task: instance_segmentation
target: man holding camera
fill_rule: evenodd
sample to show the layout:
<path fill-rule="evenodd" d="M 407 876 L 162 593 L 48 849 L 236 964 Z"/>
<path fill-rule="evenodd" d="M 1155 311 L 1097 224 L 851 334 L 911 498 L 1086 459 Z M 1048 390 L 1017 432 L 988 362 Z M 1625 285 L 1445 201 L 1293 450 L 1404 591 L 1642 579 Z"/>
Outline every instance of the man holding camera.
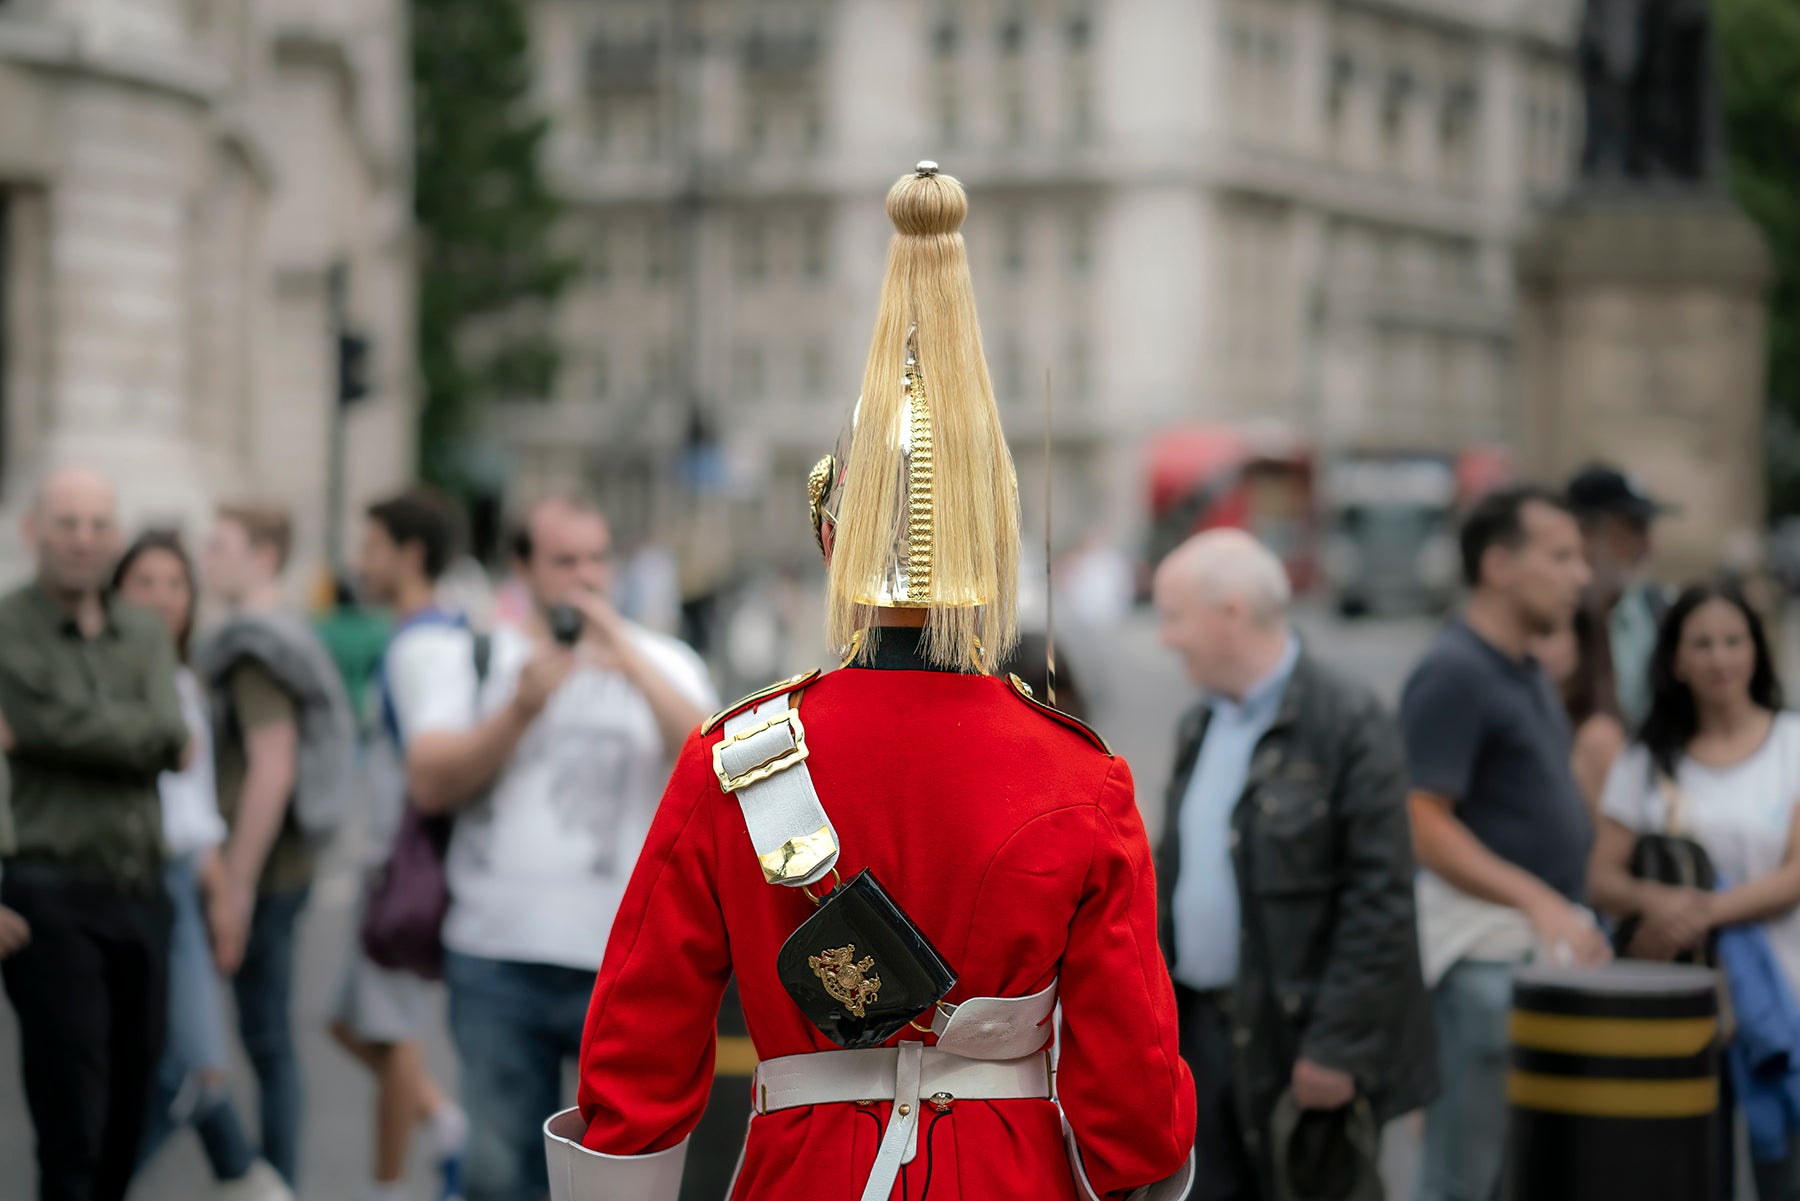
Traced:
<path fill-rule="evenodd" d="M 685 644 L 629 623 L 606 601 L 611 559 L 610 532 L 601 511 L 586 498 L 564 494 L 539 501 L 526 512 L 511 547 L 516 572 L 531 594 L 534 614 L 527 629 L 496 628 L 483 677 L 468 631 L 437 629 L 431 639 L 396 640 L 385 671 L 405 734 L 407 794 L 420 811 L 457 816 L 447 858 L 451 905 L 443 930 L 451 1027 L 462 1064 L 462 1089 L 470 1123 L 462 1189 L 467 1201 L 534 1201 L 549 1191 L 539 1125 L 560 1106 L 562 1061 L 577 1054 L 591 991 L 616 909 L 655 810 L 670 765 L 686 739 L 717 701 L 702 661 Z"/>

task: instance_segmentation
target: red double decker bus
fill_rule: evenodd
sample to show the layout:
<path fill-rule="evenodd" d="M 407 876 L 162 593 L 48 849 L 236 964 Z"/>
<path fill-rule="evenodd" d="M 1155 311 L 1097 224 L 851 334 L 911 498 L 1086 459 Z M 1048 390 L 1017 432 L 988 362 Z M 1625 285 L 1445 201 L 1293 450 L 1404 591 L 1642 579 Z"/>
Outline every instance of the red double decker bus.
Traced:
<path fill-rule="evenodd" d="M 1166 431 L 1149 443 L 1147 470 L 1150 511 L 1147 563 L 1151 569 L 1181 542 L 1195 533 L 1216 528 L 1239 528 L 1248 531 L 1282 558 L 1296 592 L 1308 592 L 1319 583 L 1318 532 L 1314 492 L 1315 452 L 1309 443 L 1284 431 L 1239 429 L 1225 426 L 1202 426 Z"/>

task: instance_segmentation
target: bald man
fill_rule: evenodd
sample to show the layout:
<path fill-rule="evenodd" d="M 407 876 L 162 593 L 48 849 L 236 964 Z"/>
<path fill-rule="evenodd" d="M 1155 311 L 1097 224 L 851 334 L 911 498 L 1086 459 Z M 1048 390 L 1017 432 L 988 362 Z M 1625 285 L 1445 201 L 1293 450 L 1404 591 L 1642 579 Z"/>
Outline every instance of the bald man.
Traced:
<path fill-rule="evenodd" d="M 14 846 L 0 866 L 0 902 L 24 923 L 30 938 L 0 965 L 20 1025 L 25 1092 L 37 1133 L 38 1194 L 42 1201 L 120 1201 L 129 1183 L 163 1037 L 169 916 L 161 879 L 161 828 L 157 775 L 182 765 L 190 741 L 175 686 L 175 651 L 161 621 L 117 602 L 102 590 L 120 546 L 114 494 L 104 477 L 71 468 L 50 474 L 33 500 L 23 530 L 38 559 L 35 580 L 0 600 L 0 742 L 11 776 Z"/>
<path fill-rule="evenodd" d="M 1197 1201 L 1275 1201 L 1278 1178 L 1293 1180 L 1321 1163 L 1293 1163 L 1290 1151 L 1330 1159 L 1331 1144 L 1345 1145 L 1375 1194 L 1346 1190 L 1333 1195 L 1380 1195 L 1374 1156 L 1379 1122 L 1421 1106 L 1436 1088 L 1433 1046 L 1418 957 L 1403 759 L 1396 727 L 1367 690 L 1328 671 L 1305 652 L 1289 623 L 1290 586 L 1280 559 L 1241 530 L 1201 533 L 1171 553 L 1156 573 L 1154 593 L 1163 644 L 1178 655 L 1203 697 L 1182 717 L 1158 865 L 1163 945 L 1176 986 L 1183 1049 L 1197 1089 Z M 1301 1114 L 1321 1131 L 1317 1138 L 1280 1145 Z"/>

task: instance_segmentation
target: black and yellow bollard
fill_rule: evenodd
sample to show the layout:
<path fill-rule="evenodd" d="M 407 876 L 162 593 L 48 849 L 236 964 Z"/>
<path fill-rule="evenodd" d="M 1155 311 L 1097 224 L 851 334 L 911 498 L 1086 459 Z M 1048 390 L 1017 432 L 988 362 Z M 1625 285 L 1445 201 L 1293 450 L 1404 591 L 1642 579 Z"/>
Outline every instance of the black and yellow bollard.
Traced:
<path fill-rule="evenodd" d="M 734 981 L 725 994 L 718 1019 L 718 1043 L 715 1076 L 707 1108 L 689 1143 L 680 1201 L 724 1201 L 734 1175 L 750 1121 L 751 1081 L 758 1060 L 746 1031 L 745 1022 Z"/>
<path fill-rule="evenodd" d="M 1608 1201 L 1612 1198 L 1655 1198 L 1659 1201 L 1714 1201 L 1720 1184 L 1718 1001 L 1715 973 L 1703 968 L 1624 962 L 1596 970 L 1526 967 L 1515 973 L 1510 1032 L 1512 1051 L 1506 1189 L 1507 1201 Z"/>

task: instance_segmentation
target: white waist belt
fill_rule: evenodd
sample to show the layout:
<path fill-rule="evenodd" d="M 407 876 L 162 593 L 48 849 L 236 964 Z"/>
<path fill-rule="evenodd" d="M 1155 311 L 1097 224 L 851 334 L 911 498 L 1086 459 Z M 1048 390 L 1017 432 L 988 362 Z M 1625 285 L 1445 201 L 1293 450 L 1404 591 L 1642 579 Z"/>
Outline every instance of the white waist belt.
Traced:
<path fill-rule="evenodd" d="M 909 1055 L 917 1059 L 915 1088 L 921 1098 L 941 1111 L 957 1100 L 1052 1099 L 1053 1085 L 1048 1051 L 1009 1061 L 978 1061 L 910 1042 L 894 1047 L 853 1051 L 828 1051 L 781 1057 L 762 1062 L 755 1072 L 753 1108 L 759 1114 L 802 1106 L 833 1103 L 894 1101 L 915 1106 L 916 1099 L 902 1091 L 901 1060 Z"/>
<path fill-rule="evenodd" d="M 754 1080 L 753 1106 L 757 1115 L 811 1104 L 895 1102 L 861 1201 L 887 1201 L 902 1166 L 915 1158 L 921 1105 L 929 1104 L 942 1113 L 958 1100 L 1054 1099 L 1053 1074 L 1049 1052 L 1043 1051 L 1013 1060 L 974 1060 L 909 1040 L 895 1047 L 855 1051 L 825 1051 L 775 1058 L 759 1064 Z"/>
<path fill-rule="evenodd" d="M 943 1111 L 959 1100 L 1054 1099 L 1054 1074 L 1048 1050 L 1011 1060 L 978 1060 L 907 1041 L 898 1047 L 859 1051 L 826 1051 L 776 1058 L 758 1065 L 753 1106 L 757 1115 L 808 1105 L 895 1101 L 862 1201 L 887 1201 L 902 1165 L 914 1159 L 921 1104 Z M 680 1189 L 686 1142 L 659 1153 L 619 1158 L 587 1150 L 580 1144 L 586 1125 L 577 1109 L 555 1115 L 545 1126 L 553 1201 L 675 1201 Z M 1191 1153 L 1180 1169 L 1167 1179 L 1133 1190 L 1128 1201 L 1183 1201 L 1194 1181 L 1195 1163 Z M 1068 1154 L 1080 1197 L 1098 1201 L 1065 1116 L 1063 1123 Z"/>

